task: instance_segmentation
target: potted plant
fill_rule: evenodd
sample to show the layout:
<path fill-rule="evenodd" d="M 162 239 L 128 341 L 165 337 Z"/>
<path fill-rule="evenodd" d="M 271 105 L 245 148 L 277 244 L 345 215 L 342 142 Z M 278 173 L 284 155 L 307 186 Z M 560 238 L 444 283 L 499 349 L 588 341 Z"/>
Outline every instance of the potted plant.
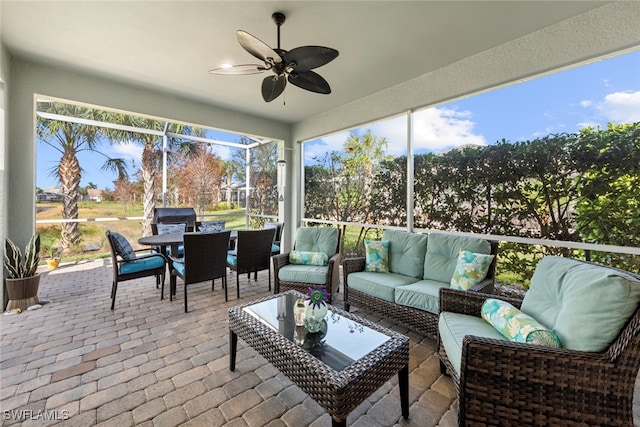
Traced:
<path fill-rule="evenodd" d="M 60 261 L 60 257 L 62 253 L 62 248 L 56 246 L 59 240 L 50 238 L 42 243 L 42 250 L 50 257 L 46 261 L 47 265 L 50 269 L 54 269 L 58 267 Z"/>
<path fill-rule="evenodd" d="M 4 268 L 8 276 L 5 280 L 5 283 L 9 300 L 7 307 L 7 311 L 17 308 L 23 310 L 32 305 L 39 303 L 38 294 L 40 276 L 37 271 L 39 261 L 40 243 L 40 235 L 33 235 L 25 248 L 24 256 L 18 247 L 7 237 L 5 244 Z"/>

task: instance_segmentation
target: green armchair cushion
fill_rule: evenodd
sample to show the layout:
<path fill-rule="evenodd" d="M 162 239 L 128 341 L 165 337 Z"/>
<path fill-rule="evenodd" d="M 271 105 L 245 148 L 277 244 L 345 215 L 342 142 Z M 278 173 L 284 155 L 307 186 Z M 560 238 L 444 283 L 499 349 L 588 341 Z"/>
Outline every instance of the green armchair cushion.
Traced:
<path fill-rule="evenodd" d="M 302 251 L 319 252 L 323 252 L 330 258 L 337 252 L 336 250 L 338 246 L 338 229 L 333 227 L 301 227 L 296 230 L 295 245 L 295 250 Z"/>
<path fill-rule="evenodd" d="M 328 266 L 299 265 L 289 264 L 280 268 L 278 272 L 278 280 L 285 282 L 293 282 L 315 284 L 322 285 L 326 284 L 328 271 L 329 267 Z"/>
<path fill-rule="evenodd" d="M 553 256 L 548 256 L 540 260 L 533 274 L 530 287 L 522 302 L 521 310 L 533 317 L 556 333 L 564 347 L 575 350 L 593 352 L 600 352 L 607 348 L 616 337 L 640 303 L 640 281 L 624 273 L 607 267 L 589 264 L 568 258 Z"/>
<path fill-rule="evenodd" d="M 513 341 L 558 348 L 562 346 L 555 333 L 547 328 L 531 317 L 522 312 L 512 305 L 507 302 L 491 298 L 487 298 L 481 308 L 481 317 L 490 324 L 509 340 Z"/>
<path fill-rule="evenodd" d="M 438 324 L 439 337 L 449 360 L 459 376 L 461 369 L 462 347 L 464 336 L 469 335 L 482 337 L 505 341 L 508 340 L 481 317 L 450 312 L 444 312 L 439 315 Z"/>
<path fill-rule="evenodd" d="M 389 272 L 389 241 L 384 240 L 378 241 L 365 240 L 365 271 L 376 272 Z"/>
<path fill-rule="evenodd" d="M 460 251 L 464 250 L 476 253 L 489 255 L 491 252 L 491 244 L 486 240 L 481 238 L 465 236 L 448 233 L 433 232 L 429 234 L 426 254 L 423 265 L 423 278 L 448 283 L 450 283 L 454 273 Z"/>
<path fill-rule="evenodd" d="M 423 274 L 423 267 L 425 255 L 427 248 L 427 235 L 402 231 L 390 230 L 385 230 L 383 234 L 382 240 L 389 241 L 389 272 L 401 274 L 419 279 L 421 279 Z"/>

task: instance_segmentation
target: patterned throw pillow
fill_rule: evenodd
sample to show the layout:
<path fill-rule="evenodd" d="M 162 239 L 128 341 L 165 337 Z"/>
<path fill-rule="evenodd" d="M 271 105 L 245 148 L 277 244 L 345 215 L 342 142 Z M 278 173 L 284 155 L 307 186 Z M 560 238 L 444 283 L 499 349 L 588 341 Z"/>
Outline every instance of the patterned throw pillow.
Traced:
<path fill-rule="evenodd" d="M 202 222 L 199 227 L 199 231 L 208 233 L 215 232 L 221 232 L 225 230 L 225 226 L 226 222 L 225 220 L 219 220 L 221 221 L 216 221 Z"/>
<path fill-rule="evenodd" d="M 126 238 L 117 232 L 113 232 L 111 235 L 116 253 L 121 256 L 124 260 L 129 261 L 136 259 L 136 254 L 132 247 Z"/>
<path fill-rule="evenodd" d="M 477 284 L 485 278 L 491 263 L 495 255 L 490 255 L 474 253 L 469 251 L 460 250 L 456 266 L 450 284 L 452 289 L 463 290 L 468 290 Z"/>
<path fill-rule="evenodd" d="M 365 240 L 365 271 L 372 272 L 389 272 L 389 240 L 375 241 Z"/>
<path fill-rule="evenodd" d="M 328 257 L 326 253 L 322 252 L 300 251 L 292 250 L 289 255 L 289 262 L 292 264 L 303 265 L 324 266 L 328 264 Z"/>
<path fill-rule="evenodd" d="M 559 348 L 561 344 L 559 339 L 555 333 L 534 319 L 507 302 L 495 299 L 489 298 L 484 303 L 481 309 L 482 318 L 490 324 L 505 337 L 512 341 Z"/>
<path fill-rule="evenodd" d="M 186 229 L 186 224 L 182 223 L 180 224 L 157 224 L 156 226 L 158 235 L 172 234 L 177 233 L 184 233 Z"/>

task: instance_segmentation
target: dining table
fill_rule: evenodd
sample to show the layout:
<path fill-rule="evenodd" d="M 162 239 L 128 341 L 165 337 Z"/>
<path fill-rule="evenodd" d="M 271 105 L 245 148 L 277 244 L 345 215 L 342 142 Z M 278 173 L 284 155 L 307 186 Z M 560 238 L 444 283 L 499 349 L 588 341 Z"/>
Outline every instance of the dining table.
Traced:
<path fill-rule="evenodd" d="M 178 255 L 178 248 L 184 241 L 184 233 L 170 233 L 166 234 L 159 234 L 142 237 L 138 239 L 138 243 L 142 245 L 162 248 L 164 254 L 170 254 L 176 258 Z M 224 230 L 226 231 L 230 231 L 230 248 L 237 238 L 238 232 L 237 230 Z"/>

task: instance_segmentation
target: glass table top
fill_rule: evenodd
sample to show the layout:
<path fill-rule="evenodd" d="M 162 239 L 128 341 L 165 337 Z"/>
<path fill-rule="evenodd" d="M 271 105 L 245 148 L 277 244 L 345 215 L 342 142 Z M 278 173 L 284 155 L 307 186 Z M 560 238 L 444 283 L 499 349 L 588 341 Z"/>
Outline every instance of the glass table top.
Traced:
<path fill-rule="evenodd" d="M 242 309 L 273 330 L 279 333 L 310 353 L 330 367 L 338 371 L 342 370 L 389 340 L 389 336 L 340 315 L 329 308 L 328 313 L 319 332 L 313 333 L 308 332 L 304 326 L 295 326 L 294 306 L 298 297 L 291 293 L 285 293 L 265 301 L 245 307 Z"/>

